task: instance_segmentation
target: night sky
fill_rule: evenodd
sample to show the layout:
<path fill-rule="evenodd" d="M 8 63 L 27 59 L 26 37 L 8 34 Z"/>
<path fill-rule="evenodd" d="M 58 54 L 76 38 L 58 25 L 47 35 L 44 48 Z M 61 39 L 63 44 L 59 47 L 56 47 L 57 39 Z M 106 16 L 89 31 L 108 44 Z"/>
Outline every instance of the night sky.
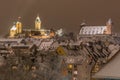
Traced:
<path fill-rule="evenodd" d="M 69 32 L 75 31 L 73 32 L 77 33 L 79 32 L 80 24 L 81 24 L 83 20 L 84 22 L 85 20 L 88 25 L 105 25 L 107 20 L 110 18 L 111 18 L 114 24 L 113 29 L 114 32 L 119 32 L 120 30 L 120 0 L 0 0 L 0 34 L 1 36 L 7 34 L 14 21 L 16 21 L 19 16 L 21 16 L 21 20 L 23 24 L 24 28 L 34 28 L 34 21 L 36 17 L 37 13 L 38 15 L 38 12 L 42 22 L 42 28 L 47 28 L 45 29 L 53 28 L 57 29 L 61 28 L 65 29 L 63 30 Z"/>

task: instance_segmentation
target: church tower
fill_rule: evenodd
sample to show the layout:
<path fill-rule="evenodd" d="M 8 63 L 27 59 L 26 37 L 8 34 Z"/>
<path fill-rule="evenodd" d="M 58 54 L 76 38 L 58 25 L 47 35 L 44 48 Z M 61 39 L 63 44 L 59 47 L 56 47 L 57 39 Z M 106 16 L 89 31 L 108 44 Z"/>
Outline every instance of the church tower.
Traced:
<path fill-rule="evenodd" d="M 112 21 L 113 20 L 109 19 L 106 24 L 106 34 L 112 34 L 112 29 L 111 31 L 112 27 Z"/>
<path fill-rule="evenodd" d="M 40 30 L 41 28 L 41 21 L 39 15 L 38 15 L 35 20 L 35 30 Z"/>
<path fill-rule="evenodd" d="M 18 34 L 22 33 L 22 23 L 20 21 L 20 17 L 18 17 L 18 21 L 16 23 L 17 32 Z"/>
<path fill-rule="evenodd" d="M 83 29 L 84 31 L 83 27 L 87 25 L 85 21 L 85 20 L 81 23 L 80 28 L 80 30 L 79 35 L 83 34 Z"/>
<path fill-rule="evenodd" d="M 15 25 L 15 23 L 10 30 L 10 37 L 15 37 L 16 33 L 17 33 L 17 29 Z"/>

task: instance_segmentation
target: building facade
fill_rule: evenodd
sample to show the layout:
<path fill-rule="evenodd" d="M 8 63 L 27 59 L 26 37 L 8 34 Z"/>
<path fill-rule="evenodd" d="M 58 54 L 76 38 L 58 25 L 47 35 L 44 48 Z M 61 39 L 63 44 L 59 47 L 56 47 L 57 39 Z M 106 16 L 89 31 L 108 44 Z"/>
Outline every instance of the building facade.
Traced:
<path fill-rule="evenodd" d="M 51 31 L 52 30 L 42 29 L 41 25 L 41 21 L 39 16 L 37 16 L 35 20 L 35 24 L 34 29 L 23 29 L 22 24 L 23 23 L 19 20 L 16 22 L 10 30 L 10 37 L 14 37 L 13 38 L 17 36 L 22 36 L 20 35 L 24 36 L 36 38 L 50 38 L 55 36 L 55 32 Z"/>
<path fill-rule="evenodd" d="M 105 26 L 88 26 L 84 24 L 81 25 L 81 29 L 80 30 L 79 35 L 91 35 L 104 34 L 112 34 L 111 28 L 112 26 L 112 21 L 113 20 L 109 19 L 106 24 Z"/>

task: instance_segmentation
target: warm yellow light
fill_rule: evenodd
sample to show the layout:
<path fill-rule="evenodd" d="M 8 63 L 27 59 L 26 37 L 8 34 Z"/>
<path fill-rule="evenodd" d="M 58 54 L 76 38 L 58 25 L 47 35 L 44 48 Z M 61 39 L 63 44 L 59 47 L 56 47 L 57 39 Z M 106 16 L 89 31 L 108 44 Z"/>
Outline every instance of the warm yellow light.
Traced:
<path fill-rule="evenodd" d="M 68 68 L 72 69 L 73 65 L 70 64 L 69 66 L 68 64 Z"/>

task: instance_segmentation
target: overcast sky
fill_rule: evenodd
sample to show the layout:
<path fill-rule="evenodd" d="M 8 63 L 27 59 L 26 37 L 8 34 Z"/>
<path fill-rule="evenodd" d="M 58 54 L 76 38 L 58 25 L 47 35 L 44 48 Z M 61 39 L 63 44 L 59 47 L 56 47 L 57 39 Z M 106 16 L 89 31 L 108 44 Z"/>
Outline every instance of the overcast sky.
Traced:
<path fill-rule="evenodd" d="M 120 30 L 120 0 L 0 0 L 0 35 L 2 35 L 8 32 L 14 21 L 16 21 L 19 16 L 23 17 L 21 19 L 24 28 L 34 28 L 34 21 L 36 17 L 37 13 L 38 15 L 38 12 L 42 22 L 42 28 L 54 28 L 56 29 L 63 28 L 65 32 L 66 31 L 70 32 L 73 31 L 77 33 L 79 32 L 80 25 L 84 19 L 88 25 L 105 25 L 107 20 L 111 17 L 114 24 L 113 30 L 114 28 L 114 32 L 119 32 Z"/>

